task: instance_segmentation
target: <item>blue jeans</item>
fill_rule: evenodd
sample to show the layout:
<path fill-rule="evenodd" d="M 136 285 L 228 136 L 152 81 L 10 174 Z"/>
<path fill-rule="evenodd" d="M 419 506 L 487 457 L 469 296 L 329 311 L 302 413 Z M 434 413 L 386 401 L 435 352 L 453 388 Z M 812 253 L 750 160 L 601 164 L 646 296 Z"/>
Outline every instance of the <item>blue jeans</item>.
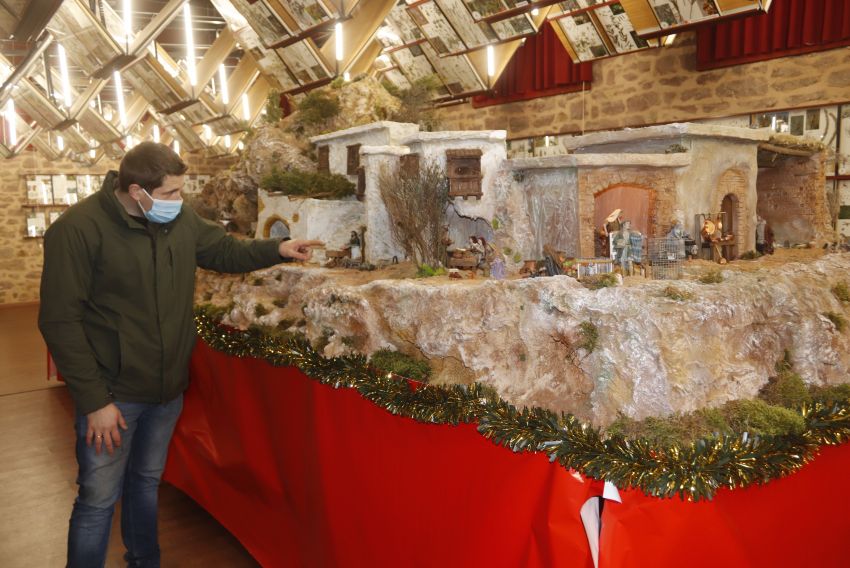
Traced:
<path fill-rule="evenodd" d="M 123 493 L 121 523 L 122 538 L 127 551 L 125 558 L 131 567 L 160 567 L 157 525 L 158 488 L 166 460 L 168 447 L 174 427 L 182 409 L 183 396 L 181 395 L 172 401 L 162 404 L 115 402 L 129 428 L 120 431 L 122 444 L 111 457 L 105 449 L 97 456 L 94 446 L 86 446 L 87 417 L 78 414 L 76 418 L 76 454 L 79 467 L 78 483 L 79 491 L 71 514 L 68 542 L 68 568 L 99 568 L 104 566 L 115 504 Z"/>

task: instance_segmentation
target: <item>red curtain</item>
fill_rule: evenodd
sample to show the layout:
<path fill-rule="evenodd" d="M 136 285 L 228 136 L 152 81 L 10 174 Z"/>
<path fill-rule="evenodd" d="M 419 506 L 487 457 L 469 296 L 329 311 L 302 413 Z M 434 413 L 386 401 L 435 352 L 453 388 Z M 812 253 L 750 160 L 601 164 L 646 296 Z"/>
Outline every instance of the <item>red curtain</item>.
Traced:
<path fill-rule="evenodd" d="M 850 44 L 850 0 L 774 0 L 768 13 L 737 19 L 699 28 L 697 32 L 697 69 L 703 70 L 834 48 Z"/>
<path fill-rule="evenodd" d="M 517 50 L 493 87 L 492 94 L 473 96 L 472 104 L 475 108 L 572 92 L 582 90 L 582 82 L 592 82 L 592 64 L 588 62 L 575 65 L 553 30 L 550 23 L 546 22 L 538 34 L 527 38 L 524 45 Z"/>

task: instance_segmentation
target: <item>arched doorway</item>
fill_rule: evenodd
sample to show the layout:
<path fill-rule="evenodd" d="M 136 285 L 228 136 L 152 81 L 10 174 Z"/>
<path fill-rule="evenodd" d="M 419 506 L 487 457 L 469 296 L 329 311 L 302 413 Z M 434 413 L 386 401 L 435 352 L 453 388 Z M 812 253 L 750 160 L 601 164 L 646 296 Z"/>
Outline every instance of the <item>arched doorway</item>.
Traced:
<path fill-rule="evenodd" d="M 722 230 L 724 236 L 732 235 L 733 237 L 729 242 L 730 244 L 723 247 L 724 256 L 729 260 L 735 259 L 738 255 L 738 242 L 742 242 L 744 235 L 739 234 L 738 203 L 738 197 L 733 194 L 726 194 L 721 203 L 721 211 L 723 215 L 725 225 Z"/>
<path fill-rule="evenodd" d="M 639 186 L 629 185 L 617 185 L 608 188 L 594 195 L 594 234 L 604 225 L 607 217 L 617 209 L 622 210 L 623 220 L 631 221 L 631 227 L 641 232 L 645 237 L 652 236 L 654 228 L 651 213 L 653 202 L 653 190 Z M 607 256 L 607 251 L 600 251 L 603 256 Z"/>
<path fill-rule="evenodd" d="M 290 231 L 288 223 L 285 220 L 278 216 L 271 216 L 265 223 L 263 233 L 264 238 L 286 238 L 290 236 Z"/>

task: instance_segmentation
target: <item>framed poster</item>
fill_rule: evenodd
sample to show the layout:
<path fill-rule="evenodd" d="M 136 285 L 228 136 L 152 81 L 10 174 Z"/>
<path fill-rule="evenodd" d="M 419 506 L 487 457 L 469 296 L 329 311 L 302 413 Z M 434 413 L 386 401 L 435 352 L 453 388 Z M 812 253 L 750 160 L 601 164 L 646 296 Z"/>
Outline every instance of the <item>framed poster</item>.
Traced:
<path fill-rule="evenodd" d="M 32 204 L 53 204 L 52 181 L 52 176 L 48 175 L 34 175 L 26 177 L 27 195 L 27 203 Z"/>
<path fill-rule="evenodd" d="M 232 0 L 234 5 L 252 28 L 264 46 L 268 47 L 285 39 L 291 37 L 291 32 L 277 14 L 262 0 L 251 3 L 247 0 Z"/>
<path fill-rule="evenodd" d="M 557 19 L 556 21 L 568 39 L 580 61 L 588 61 L 609 55 L 608 50 L 596 26 L 588 13 L 582 13 Z"/>
<path fill-rule="evenodd" d="M 423 33 L 412 18 L 408 8 L 403 4 L 397 4 L 389 13 L 385 21 L 386 26 L 392 30 L 403 44 L 409 44 L 424 38 Z"/>
<path fill-rule="evenodd" d="M 658 46 L 658 40 L 645 40 L 638 35 L 632 24 L 621 3 L 616 3 L 611 5 L 598 8 L 594 11 L 604 31 L 607 35 L 618 54 L 626 53 L 640 49 Z"/>
<path fill-rule="evenodd" d="M 411 83 L 423 78 L 433 75 L 435 71 L 422 49 L 419 45 L 414 45 L 409 47 L 400 49 L 391 53 L 391 56 L 407 79 Z"/>
<path fill-rule="evenodd" d="M 650 5 L 659 23 L 659 28 L 664 29 L 684 25 L 700 21 L 719 17 L 719 12 L 713 0 L 649 0 Z"/>
<path fill-rule="evenodd" d="M 484 22 L 476 23 L 467 9 L 461 0 L 434 0 L 434 2 L 439 8 L 466 45 L 470 49 L 483 46 L 494 41 L 498 41 L 498 37 L 488 23 Z"/>
<path fill-rule="evenodd" d="M 300 27 L 303 30 L 309 29 L 335 17 L 335 14 L 331 14 L 326 8 L 323 3 L 317 0 L 287 0 L 284 5 L 290 14 Z"/>
<path fill-rule="evenodd" d="M 463 52 L 467 50 L 467 46 L 452 26 L 438 6 L 432 2 L 428 2 L 419 6 L 407 8 L 412 21 L 417 25 L 432 44 L 440 55 Z"/>
<path fill-rule="evenodd" d="M 522 36 L 526 36 L 537 32 L 533 22 L 528 14 L 523 14 L 490 24 L 493 30 L 501 41 Z"/>
<path fill-rule="evenodd" d="M 45 211 L 41 210 L 32 210 L 27 212 L 27 216 L 26 220 L 27 226 L 27 236 L 32 237 L 39 237 L 43 236 L 47 225 Z"/>
<path fill-rule="evenodd" d="M 454 95 L 479 91 L 485 89 L 485 84 L 477 73 L 466 55 L 460 55 L 444 57 L 439 57 L 434 48 L 428 44 L 423 44 L 422 48 L 425 55 L 446 85 L 450 93 Z"/>
<path fill-rule="evenodd" d="M 276 50 L 289 69 L 302 86 L 331 77 L 331 72 L 322 59 L 321 55 L 317 53 L 307 41 L 303 41 Z"/>

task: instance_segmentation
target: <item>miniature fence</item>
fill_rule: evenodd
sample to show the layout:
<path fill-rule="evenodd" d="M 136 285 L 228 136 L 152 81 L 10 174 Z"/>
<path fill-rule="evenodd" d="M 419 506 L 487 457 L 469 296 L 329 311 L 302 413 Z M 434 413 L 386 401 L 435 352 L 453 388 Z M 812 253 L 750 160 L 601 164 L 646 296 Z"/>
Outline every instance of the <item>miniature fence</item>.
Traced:
<path fill-rule="evenodd" d="M 577 272 L 577 279 L 580 280 L 584 277 L 600 274 L 605 274 L 613 272 L 614 264 L 613 259 L 577 259 L 575 263 Z"/>

